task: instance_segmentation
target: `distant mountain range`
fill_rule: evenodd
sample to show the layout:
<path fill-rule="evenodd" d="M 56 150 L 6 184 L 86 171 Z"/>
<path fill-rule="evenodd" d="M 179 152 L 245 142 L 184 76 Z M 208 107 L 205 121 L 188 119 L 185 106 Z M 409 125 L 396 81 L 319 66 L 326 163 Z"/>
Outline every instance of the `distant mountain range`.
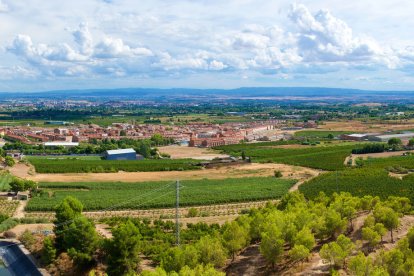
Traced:
<path fill-rule="evenodd" d="M 25 99 L 54 99 L 58 100 L 71 99 L 108 100 L 135 100 L 158 101 L 223 101 L 253 100 L 260 101 L 324 101 L 367 102 L 414 102 L 414 91 L 383 91 L 331 88 L 305 87 L 246 87 L 235 89 L 182 89 L 178 88 L 168 89 L 138 88 L 104 89 L 68 90 L 38 92 L 0 93 L 0 100 Z"/>

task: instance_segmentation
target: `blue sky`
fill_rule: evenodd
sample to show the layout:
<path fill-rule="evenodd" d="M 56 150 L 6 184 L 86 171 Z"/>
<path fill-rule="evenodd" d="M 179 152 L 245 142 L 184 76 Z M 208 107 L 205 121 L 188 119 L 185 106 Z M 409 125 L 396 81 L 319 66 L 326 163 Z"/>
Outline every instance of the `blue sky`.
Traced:
<path fill-rule="evenodd" d="M 42 0 L 0 0 L 0 91 L 33 91 L 65 89 L 136 87 L 153 87 L 230 88 L 252 86 L 317 86 L 388 90 L 414 90 L 414 19 L 412 15 L 414 1 L 361 0 L 357 1 L 329 0 L 310 0 L 298 2 L 278 0 L 98 0 L 46 1 Z"/>

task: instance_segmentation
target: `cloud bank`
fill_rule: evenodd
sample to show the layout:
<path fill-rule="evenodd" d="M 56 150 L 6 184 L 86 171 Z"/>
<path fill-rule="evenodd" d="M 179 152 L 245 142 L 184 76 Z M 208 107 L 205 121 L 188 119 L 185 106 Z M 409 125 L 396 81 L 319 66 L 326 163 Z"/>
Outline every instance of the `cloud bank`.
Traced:
<path fill-rule="evenodd" d="M 223 78 L 230 78 L 232 87 L 238 82 L 256 85 L 297 85 L 321 82 L 320 86 L 331 86 L 325 77 L 328 73 L 335 78 L 350 81 L 352 85 L 373 80 L 373 85 L 378 86 L 387 81 L 380 77 L 389 72 L 400 77 L 401 82 L 410 88 L 413 75 L 410 69 L 414 67 L 414 44 L 400 47 L 382 43 L 369 34 L 356 32 L 343 20 L 327 9 L 312 10 L 302 4 L 293 4 L 279 11 L 280 20 L 250 23 L 251 19 L 234 23 L 225 21 L 215 25 L 210 15 L 206 20 L 191 21 L 183 15 L 152 14 L 153 6 L 147 5 L 147 12 L 130 12 L 125 10 L 128 4 L 116 7 L 119 1 L 101 1 L 92 5 L 98 14 L 85 14 L 82 18 L 56 19 L 61 29 L 53 30 L 57 36 L 26 32 L 24 28 L 18 29 L 19 33 L 10 32 L 10 40 L 0 42 L 3 50 L 0 54 L 7 57 L 8 62 L 0 67 L 1 79 L 8 80 L 26 79 L 34 81 L 75 80 L 92 79 L 108 81 L 108 75 L 121 80 L 145 79 L 162 80 L 181 79 L 183 83 L 191 77 L 210 83 L 211 76 L 216 76 L 223 83 Z M 7 14 L 19 9 L 0 0 L 0 12 Z M 189 9 L 195 4 L 185 1 L 179 1 L 181 6 Z"/>

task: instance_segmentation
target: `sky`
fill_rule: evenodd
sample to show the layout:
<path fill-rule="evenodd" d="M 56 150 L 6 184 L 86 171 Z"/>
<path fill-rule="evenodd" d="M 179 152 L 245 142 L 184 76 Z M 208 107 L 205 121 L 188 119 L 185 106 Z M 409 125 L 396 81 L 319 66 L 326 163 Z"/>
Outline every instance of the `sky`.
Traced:
<path fill-rule="evenodd" d="M 68 1 L 19 0 L 0 0 L 0 91 L 7 92 L 102 88 L 146 87 L 157 88 L 216 88 L 301 86 L 355 88 L 377 90 L 414 90 L 414 19 L 412 15 L 414 1 L 361 0 L 357 1 L 331 0 L 306 0 L 299 2 L 280 0 L 75 0 Z"/>

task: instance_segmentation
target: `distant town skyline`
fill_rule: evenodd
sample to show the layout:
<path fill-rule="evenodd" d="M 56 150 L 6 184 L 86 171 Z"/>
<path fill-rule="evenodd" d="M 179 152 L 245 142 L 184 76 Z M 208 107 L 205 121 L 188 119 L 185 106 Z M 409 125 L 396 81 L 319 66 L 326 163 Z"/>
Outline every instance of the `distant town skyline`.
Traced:
<path fill-rule="evenodd" d="M 17 1 L 0 0 L 0 92 L 132 87 L 172 88 L 215 88 L 304 86 L 353 88 L 373 90 L 414 90 L 414 40 L 412 36 L 414 1 L 381 1 L 365 0 L 356 2 L 309 0 L 299 2 L 263 0 L 194 0 L 145 0 L 141 1 L 125 0 L 52 1 L 30 0 Z"/>

